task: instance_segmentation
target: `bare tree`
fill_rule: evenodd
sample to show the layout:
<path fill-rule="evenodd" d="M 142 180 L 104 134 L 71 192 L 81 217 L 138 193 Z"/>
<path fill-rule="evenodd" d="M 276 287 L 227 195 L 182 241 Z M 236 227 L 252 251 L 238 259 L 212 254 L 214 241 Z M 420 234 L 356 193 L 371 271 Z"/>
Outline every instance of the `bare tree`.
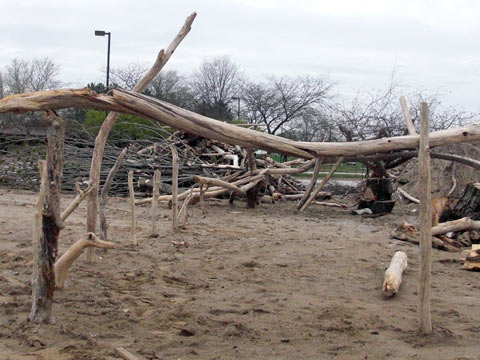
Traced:
<path fill-rule="evenodd" d="M 171 70 L 159 74 L 150 84 L 146 91 L 147 94 L 175 105 L 188 109 L 192 109 L 193 105 L 193 96 L 191 92 L 186 78 L 178 74 L 178 71 Z"/>
<path fill-rule="evenodd" d="M 223 56 L 204 61 L 198 70 L 192 74 L 190 85 L 194 95 L 195 110 L 201 114 L 223 120 L 231 120 L 232 116 L 229 104 L 234 96 L 238 96 L 241 86 L 242 80 L 242 76 L 237 65 L 230 60 L 227 56 Z"/>
<path fill-rule="evenodd" d="M 50 58 L 42 58 L 40 59 L 33 59 L 29 61 L 20 59 L 13 59 L 11 63 L 6 66 L 3 76 L 3 80 L 6 94 L 16 94 L 33 91 L 38 91 L 52 89 L 61 86 L 61 82 L 57 78 L 59 74 L 59 65 L 54 63 Z"/>
<path fill-rule="evenodd" d="M 302 76 L 292 78 L 284 76 L 279 78 L 275 77 L 269 77 L 267 81 L 258 83 L 252 82 L 246 84 L 243 89 L 242 96 L 245 106 L 244 112 L 249 122 L 257 124 L 265 124 L 268 133 L 273 134 L 288 132 L 293 124 L 312 115 L 326 105 L 331 96 L 330 92 L 334 84 L 324 77 Z"/>
<path fill-rule="evenodd" d="M 124 67 L 118 68 L 114 68 L 110 69 L 110 78 L 112 83 L 114 87 L 118 87 L 127 90 L 131 90 L 137 83 L 146 73 L 148 71 L 148 67 L 145 63 L 137 62 L 132 62 Z"/>

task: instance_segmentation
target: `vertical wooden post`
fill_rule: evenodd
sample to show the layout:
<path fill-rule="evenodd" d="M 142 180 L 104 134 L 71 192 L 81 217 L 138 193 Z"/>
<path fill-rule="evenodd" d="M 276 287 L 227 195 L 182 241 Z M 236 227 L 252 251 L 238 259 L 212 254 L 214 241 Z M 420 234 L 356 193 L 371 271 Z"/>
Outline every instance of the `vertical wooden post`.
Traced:
<path fill-rule="evenodd" d="M 254 187 L 246 191 L 247 195 L 246 193 L 247 201 L 247 208 L 255 208 L 255 206 L 257 202 L 258 193 L 258 189 L 255 185 Z M 256 161 L 254 153 L 253 148 L 248 148 L 247 150 L 247 154 L 249 171 L 253 173 L 256 169 Z"/>
<path fill-rule="evenodd" d="M 42 220 L 42 227 L 39 242 L 39 247 L 34 251 L 36 258 L 33 271 L 34 277 L 32 283 L 32 306 L 29 318 L 31 322 L 40 323 L 50 323 L 55 282 L 54 266 L 58 249 L 58 239 L 60 230 L 63 226 L 60 216 L 60 206 L 61 186 L 63 174 L 64 148 L 64 144 L 65 128 L 63 120 L 52 112 L 48 114 L 47 121 L 49 125 L 47 131 L 47 182 L 45 200 L 43 205 Z"/>
<path fill-rule="evenodd" d="M 151 209 L 152 223 L 152 236 L 154 237 L 158 236 L 157 230 L 157 226 L 158 201 L 160 185 L 160 177 L 161 175 L 160 170 L 156 169 L 154 173 L 153 182 L 153 188 L 152 205 Z"/>
<path fill-rule="evenodd" d="M 200 189 L 199 200 L 200 208 L 202 212 L 202 214 L 205 214 L 206 211 L 204 197 L 205 192 L 208 188 L 208 185 L 206 185 L 206 189 L 204 189 L 204 184 L 200 184 Z"/>
<path fill-rule="evenodd" d="M 177 216 L 178 212 L 178 178 L 179 166 L 178 155 L 176 149 L 172 146 L 170 146 L 172 154 L 172 226 L 174 230 L 178 230 L 178 220 Z"/>
<path fill-rule="evenodd" d="M 420 207 L 419 216 L 420 238 L 420 265 L 419 276 L 418 299 L 418 306 L 419 328 L 421 333 L 430 334 L 432 330 L 430 302 L 431 272 L 432 243 L 431 234 L 432 221 L 431 214 L 431 185 L 430 162 L 429 133 L 429 112 L 428 105 L 424 102 L 420 102 L 420 109 L 421 116 L 420 127 L 420 137 L 418 158 L 420 191 Z"/>
<path fill-rule="evenodd" d="M 128 185 L 130 197 L 131 205 L 131 216 L 132 220 L 131 233 L 131 239 L 132 245 L 136 246 L 138 245 L 136 237 L 136 223 L 135 202 L 135 197 L 133 183 L 133 171 L 129 171 L 128 174 Z"/>
<path fill-rule="evenodd" d="M 37 268 L 38 261 L 38 257 L 40 246 L 40 240 L 42 229 L 42 217 L 43 207 L 47 191 L 47 165 L 45 160 L 39 160 L 38 163 L 41 182 L 39 192 L 39 196 L 36 204 L 36 208 L 34 220 L 32 237 L 33 255 L 33 265 L 32 287 L 37 276 L 38 266 Z"/>

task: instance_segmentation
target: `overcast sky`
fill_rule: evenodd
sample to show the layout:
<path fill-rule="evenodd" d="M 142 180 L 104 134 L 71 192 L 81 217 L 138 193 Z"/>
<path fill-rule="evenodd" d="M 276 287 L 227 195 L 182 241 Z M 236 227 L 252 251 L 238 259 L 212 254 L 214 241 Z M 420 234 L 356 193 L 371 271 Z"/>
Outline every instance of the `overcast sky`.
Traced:
<path fill-rule="evenodd" d="M 397 81 L 405 86 L 440 91 L 444 102 L 475 112 L 480 112 L 478 99 L 480 83 L 480 1 L 472 0 L 275 0 L 109 0 L 48 0 L 0 0 L 0 70 L 14 58 L 24 59 L 49 57 L 61 66 L 60 80 L 68 82 L 69 87 L 82 87 L 91 81 L 104 82 L 106 61 L 107 38 L 95 37 L 94 30 L 112 31 L 111 67 L 121 67 L 136 61 L 151 64 L 161 48 L 166 47 L 178 31 L 188 15 L 195 10 L 198 14 L 191 31 L 171 58 L 165 69 L 174 69 L 190 74 L 204 59 L 227 54 L 249 78 L 260 79 L 264 74 L 293 75 L 309 73 L 328 75 L 332 80 L 338 82 L 337 91 L 350 96 L 359 89 L 369 90 L 386 86 L 395 67 Z"/>

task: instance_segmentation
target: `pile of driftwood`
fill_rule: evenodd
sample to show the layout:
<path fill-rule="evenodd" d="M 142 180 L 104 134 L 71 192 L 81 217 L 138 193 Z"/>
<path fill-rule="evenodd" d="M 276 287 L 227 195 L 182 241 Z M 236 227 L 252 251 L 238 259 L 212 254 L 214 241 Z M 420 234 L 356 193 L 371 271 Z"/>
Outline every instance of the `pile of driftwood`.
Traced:
<path fill-rule="evenodd" d="M 432 199 L 432 246 L 438 249 L 447 251 L 458 252 L 467 247 L 480 243 L 480 183 L 468 184 L 460 199 L 454 200 L 450 200 L 446 197 Z M 419 244 L 419 230 L 413 225 L 403 221 L 391 234 L 394 238 Z"/>

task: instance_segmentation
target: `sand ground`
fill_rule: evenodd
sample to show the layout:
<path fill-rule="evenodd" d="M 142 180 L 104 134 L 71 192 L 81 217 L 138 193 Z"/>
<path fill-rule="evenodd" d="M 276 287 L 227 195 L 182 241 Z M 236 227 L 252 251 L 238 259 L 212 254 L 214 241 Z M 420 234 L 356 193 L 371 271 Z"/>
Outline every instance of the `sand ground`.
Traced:
<path fill-rule="evenodd" d="M 159 238 L 151 238 L 149 207 L 138 207 L 138 247 L 129 246 L 130 221 L 127 198 L 111 198 L 108 209 L 109 238 L 119 246 L 105 253 L 99 250 L 96 264 L 87 264 L 81 256 L 72 266 L 64 290 L 55 292 L 53 324 L 36 326 L 27 321 L 30 308 L 31 248 L 31 227 L 36 197 L 34 193 L 0 188 L 0 359 L 118 359 L 111 346 L 121 346 L 142 359 L 480 359 L 480 273 L 463 271 L 458 264 L 437 262 L 442 258 L 457 258 L 462 255 L 434 250 L 432 298 L 433 335 L 426 337 L 417 334 L 417 300 L 418 246 L 389 238 L 389 233 L 403 218 L 415 224 L 414 206 L 398 205 L 392 214 L 378 218 L 363 218 L 338 209 L 313 206 L 304 213 L 298 213 L 293 203 L 262 204 L 254 210 L 246 209 L 244 202 L 237 202 L 233 208 L 226 201 L 210 202 L 204 215 L 197 205 L 191 207 L 188 228 L 179 232 L 172 232 L 169 209 L 160 205 Z M 409 264 L 399 295 L 392 299 L 384 299 L 381 292 L 383 273 L 396 250 L 406 251 Z M 60 238 L 60 254 L 83 234 L 85 227 L 86 203 L 69 218 Z M 172 245 L 172 241 L 185 242 L 189 247 Z M 73 196 L 67 194 L 62 201 L 65 206 Z"/>

